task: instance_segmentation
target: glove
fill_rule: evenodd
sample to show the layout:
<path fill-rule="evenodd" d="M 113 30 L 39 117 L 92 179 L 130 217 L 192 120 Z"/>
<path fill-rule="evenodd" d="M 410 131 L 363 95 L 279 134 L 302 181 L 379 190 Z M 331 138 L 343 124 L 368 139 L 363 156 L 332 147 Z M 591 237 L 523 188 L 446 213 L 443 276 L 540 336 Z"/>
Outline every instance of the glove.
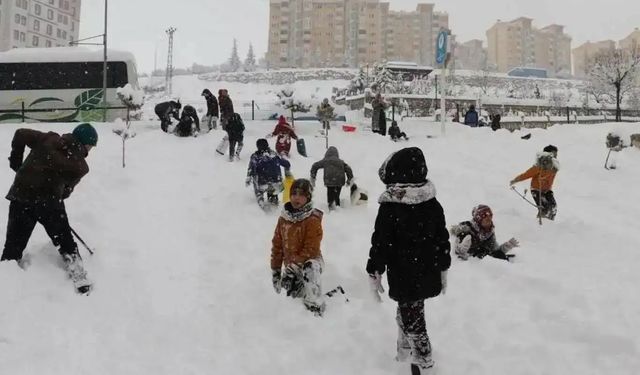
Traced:
<path fill-rule="evenodd" d="M 443 295 L 446 294 L 447 286 L 447 271 L 441 271 L 441 286 L 442 284 L 441 292 Z"/>
<path fill-rule="evenodd" d="M 519 243 L 517 239 L 513 238 L 512 238 L 503 244 L 503 248 L 505 253 L 511 250 L 516 247 L 519 247 Z"/>
<path fill-rule="evenodd" d="M 277 269 L 279 270 L 272 270 L 272 281 L 273 287 L 276 293 L 280 294 L 282 286 L 281 285 L 281 270 Z"/>
<path fill-rule="evenodd" d="M 471 235 L 466 235 L 461 242 L 457 244 L 455 251 L 456 255 L 460 258 L 464 260 L 467 260 L 469 256 L 468 253 L 472 243 L 472 240 Z"/>
<path fill-rule="evenodd" d="M 248 187 L 252 182 L 252 177 L 250 176 L 248 176 L 245 181 L 245 186 Z"/>
<path fill-rule="evenodd" d="M 291 169 L 285 169 L 285 177 L 292 178 L 293 176 L 290 170 Z"/>
<path fill-rule="evenodd" d="M 371 289 L 377 294 L 384 293 L 384 289 L 382 285 L 382 276 L 377 272 L 373 273 L 375 274 L 369 274 L 369 281 Z"/>
<path fill-rule="evenodd" d="M 12 152 L 10 157 L 8 159 L 10 164 L 10 168 L 14 171 L 17 172 L 20 167 L 21 167 L 22 163 L 22 155 L 19 155 Z"/>
<path fill-rule="evenodd" d="M 513 186 L 516 182 L 517 181 L 511 180 L 509 183 L 510 186 Z"/>

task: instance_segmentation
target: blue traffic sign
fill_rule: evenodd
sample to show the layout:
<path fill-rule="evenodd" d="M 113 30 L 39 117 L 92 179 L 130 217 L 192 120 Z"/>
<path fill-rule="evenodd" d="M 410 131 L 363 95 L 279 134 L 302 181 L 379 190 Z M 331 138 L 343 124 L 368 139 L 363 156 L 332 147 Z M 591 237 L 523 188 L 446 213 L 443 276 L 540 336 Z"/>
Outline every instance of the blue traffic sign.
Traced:
<path fill-rule="evenodd" d="M 440 31 L 437 38 L 436 45 L 436 60 L 437 64 L 444 64 L 446 60 L 447 54 L 447 49 L 448 31 Z"/>

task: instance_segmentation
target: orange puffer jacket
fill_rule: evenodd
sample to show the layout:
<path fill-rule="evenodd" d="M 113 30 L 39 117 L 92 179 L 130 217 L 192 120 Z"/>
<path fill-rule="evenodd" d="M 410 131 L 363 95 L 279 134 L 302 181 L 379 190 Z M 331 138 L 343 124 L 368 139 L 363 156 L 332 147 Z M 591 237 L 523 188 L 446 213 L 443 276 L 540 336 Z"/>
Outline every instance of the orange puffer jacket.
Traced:
<path fill-rule="evenodd" d="M 278 221 L 272 241 L 271 266 L 272 270 L 280 270 L 283 264 L 286 266 L 293 263 L 301 265 L 308 260 L 313 259 L 321 258 L 320 244 L 323 236 L 322 223 L 323 212 L 316 209 L 312 209 L 308 212 L 294 217 L 286 208 Z"/>
<path fill-rule="evenodd" d="M 531 190 L 537 190 L 543 192 L 547 191 L 552 190 L 554 181 L 557 171 L 556 169 L 546 170 L 537 165 L 534 165 L 525 172 L 513 179 L 513 183 L 518 182 L 526 180 L 531 178 Z"/>

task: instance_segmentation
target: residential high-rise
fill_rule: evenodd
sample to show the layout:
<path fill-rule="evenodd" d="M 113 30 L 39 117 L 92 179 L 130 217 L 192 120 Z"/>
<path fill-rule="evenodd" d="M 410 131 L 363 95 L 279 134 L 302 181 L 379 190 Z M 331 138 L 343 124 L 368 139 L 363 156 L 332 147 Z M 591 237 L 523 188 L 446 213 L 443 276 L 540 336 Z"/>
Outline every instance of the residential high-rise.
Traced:
<path fill-rule="evenodd" d="M 0 0 L 0 51 L 21 47 L 46 47 L 67 46 L 69 42 L 78 39 L 81 4 L 81 0 Z"/>
<path fill-rule="evenodd" d="M 534 66 L 535 62 L 535 36 L 531 18 L 522 17 L 515 20 L 508 22 L 497 21 L 486 33 L 488 44 L 487 52 L 488 54 L 488 62 L 496 67 L 499 72 L 506 72 L 515 67 Z"/>
<path fill-rule="evenodd" d="M 613 50 L 616 48 L 616 43 L 612 40 L 604 40 L 606 41 L 594 42 L 587 42 L 572 50 L 573 60 L 573 76 L 580 78 L 585 78 L 590 70 L 593 59 L 596 55 L 602 52 Z"/>
<path fill-rule="evenodd" d="M 360 66 L 383 61 L 408 61 L 426 65 L 434 64 L 434 46 L 438 31 L 442 28 L 448 28 L 448 14 L 433 12 L 434 4 L 418 4 L 416 10 L 412 12 L 391 11 L 388 3 L 377 0 L 270 0 L 269 42 L 267 56 L 270 67 Z"/>
<path fill-rule="evenodd" d="M 635 28 L 633 32 L 625 38 L 619 41 L 619 47 L 623 49 L 629 50 L 636 49 L 640 49 L 640 30 L 639 28 Z"/>
<path fill-rule="evenodd" d="M 461 44 L 457 44 L 455 50 L 455 55 L 456 69 L 475 70 L 480 70 L 490 68 L 487 62 L 487 51 L 483 46 L 483 40 L 474 39 Z"/>
<path fill-rule="evenodd" d="M 549 76 L 567 78 L 571 77 L 571 37 L 564 33 L 564 26 L 554 24 L 535 31 L 535 67 L 546 69 Z"/>

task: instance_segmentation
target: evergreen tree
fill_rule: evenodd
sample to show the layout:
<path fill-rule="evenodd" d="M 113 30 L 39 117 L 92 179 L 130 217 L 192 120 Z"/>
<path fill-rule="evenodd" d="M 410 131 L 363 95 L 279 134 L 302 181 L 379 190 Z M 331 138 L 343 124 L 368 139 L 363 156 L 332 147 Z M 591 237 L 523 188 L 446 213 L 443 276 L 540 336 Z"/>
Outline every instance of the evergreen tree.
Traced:
<path fill-rule="evenodd" d="M 244 65 L 244 69 L 246 72 L 250 72 L 255 70 L 256 68 L 256 62 L 252 44 L 250 44 L 246 59 L 245 60 Z"/>
<path fill-rule="evenodd" d="M 231 72 L 236 72 L 240 69 L 241 65 L 241 62 L 238 55 L 237 42 L 235 38 L 234 38 L 233 42 L 233 46 L 231 56 L 228 63 Z"/>

